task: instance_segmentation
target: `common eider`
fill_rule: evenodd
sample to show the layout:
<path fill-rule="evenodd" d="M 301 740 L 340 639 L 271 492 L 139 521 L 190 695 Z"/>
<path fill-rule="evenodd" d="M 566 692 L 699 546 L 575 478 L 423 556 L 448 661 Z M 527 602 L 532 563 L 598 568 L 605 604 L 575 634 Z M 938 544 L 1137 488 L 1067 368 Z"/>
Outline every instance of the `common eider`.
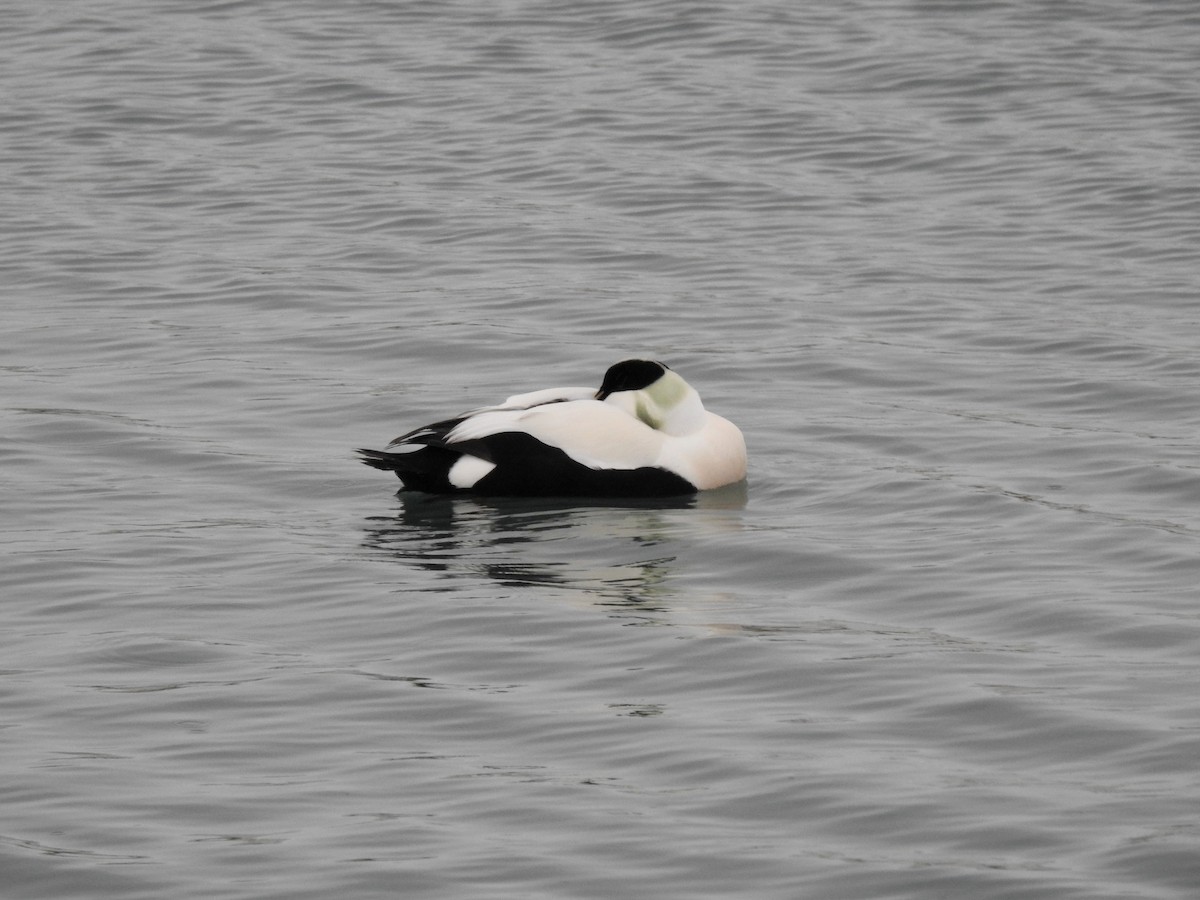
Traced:
<path fill-rule="evenodd" d="M 677 496 L 740 482 L 746 474 L 746 447 L 740 430 L 726 419 L 705 410 L 698 393 L 664 363 L 631 358 L 609 367 L 598 390 L 581 387 L 554 388 L 511 396 L 500 405 L 478 409 L 413 430 L 392 441 L 384 450 L 359 449 L 364 464 L 397 474 L 406 489 L 435 493 L 463 493 L 492 496 L 631 497 Z"/>

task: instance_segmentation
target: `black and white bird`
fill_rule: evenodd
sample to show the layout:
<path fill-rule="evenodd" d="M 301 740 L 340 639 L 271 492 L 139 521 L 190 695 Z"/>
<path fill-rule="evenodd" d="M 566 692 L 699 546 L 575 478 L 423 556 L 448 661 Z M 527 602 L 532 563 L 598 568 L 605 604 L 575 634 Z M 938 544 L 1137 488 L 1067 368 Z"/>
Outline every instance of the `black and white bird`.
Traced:
<path fill-rule="evenodd" d="M 384 450 L 359 449 L 364 464 L 396 473 L 407 489 L 436 493 L 467 493 L 498 496 L 641 497 L 682 495 L 740 482 L 746 474 L 746 449 L 742 433 L 731 422 L 706 410 L 696 390 L 662 362 L 632 359 L 610 366 L 598 390 L 581 387 L 554 388 L 511 396 L 499 406 L 482 408 L 411 431 L 392 441 Z"/>

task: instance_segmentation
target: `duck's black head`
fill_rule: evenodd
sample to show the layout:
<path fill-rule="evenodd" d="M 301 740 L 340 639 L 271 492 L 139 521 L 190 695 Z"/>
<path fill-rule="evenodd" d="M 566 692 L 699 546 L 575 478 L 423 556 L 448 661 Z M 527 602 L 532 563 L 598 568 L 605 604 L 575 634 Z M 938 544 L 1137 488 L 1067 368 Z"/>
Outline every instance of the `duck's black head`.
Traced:
<path fill-rule="evenodd" d="M 666 364 L 660 362 L 636 359 L 629 359 L 614 364 L 606 372 L 600 388 L 596 395 L 596 399 L 603 400 L 613 393 L 631 390 L 643 390 L 658 381 L 669 368 Z"/>

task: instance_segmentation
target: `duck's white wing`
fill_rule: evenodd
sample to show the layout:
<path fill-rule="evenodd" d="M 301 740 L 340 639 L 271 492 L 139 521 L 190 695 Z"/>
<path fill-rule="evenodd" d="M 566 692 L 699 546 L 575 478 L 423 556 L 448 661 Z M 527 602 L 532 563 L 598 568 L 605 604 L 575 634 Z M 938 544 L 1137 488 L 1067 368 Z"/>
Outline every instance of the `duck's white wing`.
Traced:
<path fill-rule="evenodd" d="M 525 409 L 496 408 L 482 411 L 463 420 L 446 435 L 446 441 L 452 444 L 480 440 L 504 432 L 522 432 L 549 446 L 560 449 L 577 462 L 594 469 L 630 469 L 657 465 L 662 451 L 664 436 L 615 406 L 592 399 L 559 399 L 565 402 L 546 401 Z"/>
<path fill-rule="evenodd" d="M 541 390 L 513 395 L 507 398 L 503 403 L 470 411 L 464 415 L 469 417 L 492 411 L 515 410 L 525 410 L 541 405 L 594 398 L 597 390 L 587 387 L 561 387 Z"/>

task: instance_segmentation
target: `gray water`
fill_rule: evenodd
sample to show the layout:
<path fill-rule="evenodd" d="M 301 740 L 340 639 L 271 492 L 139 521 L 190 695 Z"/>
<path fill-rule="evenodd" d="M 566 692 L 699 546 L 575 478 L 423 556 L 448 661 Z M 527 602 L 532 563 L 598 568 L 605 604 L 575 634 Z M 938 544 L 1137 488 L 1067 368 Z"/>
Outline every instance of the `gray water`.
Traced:
<path fill-rule="evenodd" d="M 3 373 L 0 647 L 0 892 L 6 898 L 914 898 L 1193 898 L 1200 882 L 1200 17 L 1193 3 L 687 2 L 151 2 L 9 3 L 0 35 L 0 367 Z M 600 506 L 396 497 L 396 480 L 356 464 L 351 449 L 520 390 L 597 382 L 607 364 L 633 354 L 665 359 L 748 436 L 749 484 L 684 502 Z"/>

